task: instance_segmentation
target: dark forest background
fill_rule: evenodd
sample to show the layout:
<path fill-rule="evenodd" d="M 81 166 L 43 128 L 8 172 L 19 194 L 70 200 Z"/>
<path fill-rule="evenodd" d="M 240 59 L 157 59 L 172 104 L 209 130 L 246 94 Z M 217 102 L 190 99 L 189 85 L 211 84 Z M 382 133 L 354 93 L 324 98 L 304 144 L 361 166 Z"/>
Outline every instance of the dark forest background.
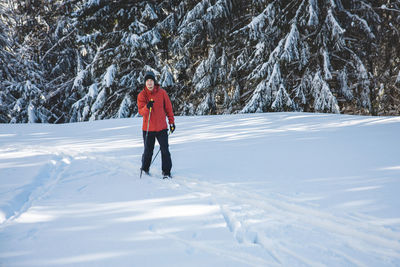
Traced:
<path fill-rule="evenodd" d="M 191 0 L 175 1 L 81 0 L 52 1 L 44 0 L 0 0 L 0 123 L 21 123 L 30 122 L 61 123 L 137 116 L 136 98 L 143 86 L 144 71 L 152 70 L 156 73 L 158 83 L 170 94 L 176 115 L 194 115 L 284 111 L 317 112 L 369 115 L 400 115 L 400 1 L 334 0 Z"/>

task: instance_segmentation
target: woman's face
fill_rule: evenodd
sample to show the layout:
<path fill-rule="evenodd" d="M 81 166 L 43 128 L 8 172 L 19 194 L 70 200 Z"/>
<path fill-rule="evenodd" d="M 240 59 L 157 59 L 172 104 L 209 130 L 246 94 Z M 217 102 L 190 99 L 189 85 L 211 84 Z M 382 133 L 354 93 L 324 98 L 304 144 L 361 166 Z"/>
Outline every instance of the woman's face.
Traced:
<path fill-rule="evenodd" d="M 146 80 L 146 86 L 151 92 L 153 90 L 154 86 L 154 80 L 150 79 Z"/>

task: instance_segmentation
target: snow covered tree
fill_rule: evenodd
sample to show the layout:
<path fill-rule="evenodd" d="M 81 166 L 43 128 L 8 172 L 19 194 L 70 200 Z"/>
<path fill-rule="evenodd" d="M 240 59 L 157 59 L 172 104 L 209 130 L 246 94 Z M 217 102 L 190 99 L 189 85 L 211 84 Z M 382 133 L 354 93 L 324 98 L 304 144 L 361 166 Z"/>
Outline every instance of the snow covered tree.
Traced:
<path fill-rule="evenodd" d="M 255 14 L 253 20 L 239 31 L 233 32 L 243 37 L 237 40 L 256 40 L 254 55 L 257 55 L 257 60 L 250 60 L 247 68 L 252 70 L 244 82 L 250 85 L 249 81 L 264 79 L 270 75 L 272 67 L 276 62 L 280 63 L 282 76 L 288 95 L 293 101 L 293 110 L 332 112 L 349 111 L 349 105 L 355 113 L 370 114 L 376 114 L 374 107 L 374 88 L 371 75 L 373 62 L 379 62 L 374 54 L 381 54 L 377 49 L 372 53 L 373 48 L 371 44 L 377 41 L 378 30 L 382 15 L 375 12 L 383 9 L 388 10 L 387 6 L 378 3 L 370 4 L 360 1 L 320 1 L 309 0 L 305 1 L 268 1 L 259 15 Z M 254 112 L 261 109 L 248 107 L 256 103 L 272 105 L 267 108 L 263 107 L 261 110 L 271 110 L 273 102 L 263 101 L 254 102 L 254 98 L 261 98 L 259 87 L 253 92 L 253 96 L 241 112 Z M 320 80 L 318 88 L 323 89 L 320 93 L 316 94 L 309 77 L 320 77 L 321 73 L 324 83 Z M 392 23 L 384 23 L 397 29 L 396 40 L 398 40 L 399 24 L 392 19 Z M 260 59 L 259 47 L 271 52 Z M 263 37 L 265 31 L 271 31 L 270 37 L 267 42 Z M 391 4 L 392 12 L 398 11 L 398 4 Z M 399 49 L 394 58 L 399 59 Z M 327 103 L 322 97 L 330 99 Z M 264 94 L 270 94 L 266 89 Z M 271 19 L 268 14 L 273 14 Z M 343 108 L 338 107 L 341 103 Z"/>
<path fill-rule="evenodd" d="M 31 0 L 27 1 L 3 1 L 0 24 L 0 59 L 11 63 L 1 66 L 0 117 L 1 122 L 40 122 L 59 123 L 133 116 L 137 115 L 136 98 L 143 85 L 143 73 L 147 70 L 155 71 L 158 83 L 168 91 L 176 114 L 220 114 L 244 112 L 300 111 L 381 115 L 400 115 L 400 46 L 400 1 L 330 0 L 250 0 L 192 0 L 130 1 L 82 0 L 64 1 Z"/>
<path fill-rule="evenodd" d="M 33 28 L 43 22 L 32 15 L 32 11 L 38 3 L 35 2 L 28 6 L 27 3 L 6 2 L 0 7 L 8 14 L 1 16 L 3 25 L 7 25 L 9 30 L 8 33 L 8 41 L 2 43 L 6 48 L 7 57 L 4 57 L 7 63 L 5 80 L 1 82 L 2 96 L 2 105 L 7 106 L 6 116 L 2 116 L 2 120 L 13 123 L 20 122 L 47 122 L 49 115 L 43 104 L 45 99 L 43 92 L 43 85 L 45 83 L 40 65 L 35 62 L 38 57 L 36 45 L 40 46 L 38 37 L 31 29 L 29 32 L 28 28 Z M 20 32 L 27 34 L 23 39 Z M 25 12 L 19 12 L 23 6 Z M 16 42 L 21 41 L 21 43 Z"/>
<path fill-rule="evenodd" d="M 3 4 L 7 11 L 7 16 L 2 19 L 8 26 L 11 43 L 10 44 L 10 52 L 13 56 L 15 60 L 15 64 L 11 64 L 16 74 L 7 80 L 3 88 L 13 99 L 9 99 L 9 106 L 13 107 L 9 110 L 8 122 L 56 122 L 64 116 L 62 111 L 58 110 L 57 106 L 62 105 L 63 101 L 58 98 L 54 99 L 57 94 L 57 89 L 59 85 L 67 81 L 68 77 L 69 65 L 65 63 L 71 61 L 71 55 L 64 51 L 68 51 L 69 47 L 63 48 L 67 44 L 59 40 L 61 37 L 51 34 L 54 32 L 63 32 L 66 28 L 56 27 L 53 25 L 59 25 L 63 21 L 59 19 L 64 16 L 62 9 L 58 8 L 64 5 L 63 1 L 47 1 L 34 0 L 30 1 L 8 1 Z M 69 92 L 63 92 L 63 95 L 69 95 Z M 64 63 L 64 69 L 59 68 Z"/>
<path fill-rule="evenodd" d="M 0 60 L 3 64 L 1 64 L 0 69 L 0 76 L 1 80 L 12 78 L 12 75 L 9 64 L 5 64 L 3 63 L 10 62 L 10 60 L 11 56 L 9 50 L 10 46 L 10 42 L 8 34 L 8 29 L 6 25 L 4 24 L 3 19 L 0 19 Z M 4 7 L 0 4 L 0 18 L 2 18 L 6 15 L 4 11 Z"/>
<path fill-rule="evenodd" d="M 328 84 L 327 83 L 322 77 L 320 72 L 319 72 L 317 73 L 316 73 L 312 82 L 312 87 L 311 89 L 315 100 L 314 101 L 314 110 L 318 112 L 323 112 L 327 111 L 336 113 L 340 113 L 338 104 L 330 89 Z"/>
<path fill-rule="evenodd" d="M 9 50 L 10 46 L 10 42 L 8 34 L 8 27 L 4 24 L 3 20 L 5 15 L 4 6 L 0 4 L 0 62 L 2 63 L 0 66 L 0 123 L 4 123 L 9 121 L 10 113 L 10 108 L 9 104 L 14 101 L 13 97 L 6 93 L 5 86 L 6 88 L 6 81 L 12 80 L 15 75 L 12 65 L 12 56 Z M 4 64 L 7 62 L 9 64 Z"/>

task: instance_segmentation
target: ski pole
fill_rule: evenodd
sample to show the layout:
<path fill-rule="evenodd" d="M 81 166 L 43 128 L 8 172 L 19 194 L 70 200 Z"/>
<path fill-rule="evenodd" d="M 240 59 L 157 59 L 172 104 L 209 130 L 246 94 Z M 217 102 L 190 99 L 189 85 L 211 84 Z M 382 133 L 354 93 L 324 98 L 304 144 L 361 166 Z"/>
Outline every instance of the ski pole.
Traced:
<path fill-rule="evenodd" d="M 151 106 L 149 110 L 149 114 L 147 128 L 145 139 L 144 145 L 145 144 L 144 150 L 146 150 L 147 144 L 148 135 L 149 129 L 150 120 L 151 116 L 152 108 Z M 142 177 L 142 173 L 143 171 L 141 168 L 140 178 Z M 153 99 L 152 99 L 149 101 L 153 101 Z"/>
<path fill-rule="evenodd" d="M 157 153 L 153 159 L 150 165 L 151 166 L 152 165 L 154 161 L 157 157 L 161 149 L 161 147 L 160 147 Z M 168 134 L 168 136 L 172 133 L 169 131 Z"/>

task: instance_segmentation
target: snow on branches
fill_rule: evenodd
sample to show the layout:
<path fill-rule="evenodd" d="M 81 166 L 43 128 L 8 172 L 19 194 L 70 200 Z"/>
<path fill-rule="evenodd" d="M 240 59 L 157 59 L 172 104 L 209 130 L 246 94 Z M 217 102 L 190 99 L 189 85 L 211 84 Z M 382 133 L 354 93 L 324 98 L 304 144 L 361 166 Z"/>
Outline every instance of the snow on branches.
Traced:
<path fill-rule="evenodd" d="M 0 122 L 50 122 L 55 123 L 132 116 L 137 112 L 136 99 L 143 81 L 143 72 L 151 68 L 157 75 L 158 81 L 171 95 L 176 114 L 222 114 L 240 112 L 294 111 L 370 114 L 398 114 L 400 74 L 398 67 L 400 47 L 392 45 L 400 42 L 400 4 L 397 0 L 382 4 L 360 0 L 298 0 L 288 1 L 266 0 L 238 1 L 228 0 L 134 1 L 78 0 L 74 1 L 44 1 L 43 6 L 35 10 L 18 10 L 11 8 L 0 11 L 0 60 L 8 63 L 0 67 Z M 22 27 L 13 27 L 20 22 Z"/>
<path fill-rule="evenodd" d="M 315 111 L 320 112 L 340 113 L 339 107 L 337 101 L 335 97 L 332 93 L 327 83 L 322 77 L 320 72 L 317 72 L 313 78 L 311 90 L 314 98 L 314 107 Z"/>

